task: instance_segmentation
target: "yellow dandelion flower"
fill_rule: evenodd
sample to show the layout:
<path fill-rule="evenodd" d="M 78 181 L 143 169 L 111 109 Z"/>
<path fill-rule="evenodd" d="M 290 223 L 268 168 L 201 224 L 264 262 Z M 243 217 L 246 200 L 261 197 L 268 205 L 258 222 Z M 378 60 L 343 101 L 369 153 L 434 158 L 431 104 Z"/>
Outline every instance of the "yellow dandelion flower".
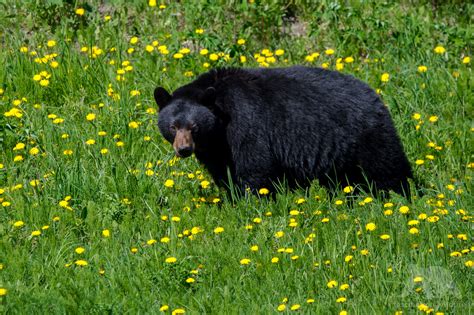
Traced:
<path fill-rule="evenodd" d="M 79 266 L 83 267 L 88 265 L 88 262 L 85 260 L 76 260 L 75 263 L 78 267 Z"/>
<path fill-rule="evenodd" d="M 36 155 L 40 152 L 38 148 L 36 147 L 34 147 L 29 150 L 29 154 L 34 156 L 35 155 Z"/>
<path fill-rule="evenodd" d="M 17 221 L 13 223 L 13 226 L 17 228 L 20 228 L 24 226 L 25 225 L 23 221 Z"/>
<path fill-rule="evenodd" d="M 240 45 L 244 45 L 246 42 L 246 40 L 241 38 L 237 40 L 237 44 Z"/>
<path fill-rule="evenodd" d="M 8 292 L 9 291 L 5 288 L 0 288 L 0 296 L 5 296 Z"/>
<path fill-rule="evenodd" d="M 418 72 L 422 73 L 427 72 L 428 68 L 426 66 L 422 65 L 418 66 Z"/>
<path fill-rule="evenodd" d="M 346 186 L 345 188 L 344 186 L 343 192 L 346 193 L 350 193 L 354 191 L 354 188 L 351 186 Z"/>
<path fill-rule="evenodd" d="M 167 257 L 165 260 L 165 262 L 171 264 L 176 262 L 178 260 L 174 257 Z"/>
<path fill-rule="evenodd" d="M 105 238 L 111 237 L 110 236 L 110 230 L 106 229 L 105 228 L 102 232 L 102 236 Z"/>
<path fill-rule="evenodd" d="M 382 240 L 386 240 L 390 239 L 390 235 L 386 234 L 382 234 L 384 235 L 380 235 L 380 237 Z"/>
<path fill-rule="evenodd" d="M 242 265 L 246 265 L 250 264 L 251 260 L 247 258 L 244 258 L 240 260 L 240 264 Z"/>
<path fill-rule="evenodd" d="M 415 162 L 416 165 L 423 165 L 424 164 L 424 160 L 420 159 L 417 159 Z"/>
<path fill-rule="evenodd" d="M 434 52 L 438 54 L 442 54 L 446 52 L 446 49 L 442 46 L 437 46 L 434 48 Z"/>
<path fill-rule="evenodd" d="M 75 251 L 77 254 L 81 254 L 85 252 L 85 249 L 82 247 L 77 247 L 75 250 Z"/>
<path fill-rule="evenodd" d="M 366 231 L 374 231 L 376 228 L 376 224 L 372 222 L 367 224 L 366 225 L 365 227 Z"/>
<path fill-rule="evenodd" d="M 391 76 L 387 73 L 383 73 L 381 76 L 380 80 L 383 82 L 388 82 L 390 77 Z"/>
<path fill-rule="evenodd" d="M 285 311 L 286 307 L 286 306 L 285 304 L 281 304 L 279 305 L 278 305 L 277 309 L 280 313 L 281 312 Z"/>
<path fill-rule="evenodd" d="M 326 51 L 325 49 L 325 54 L 329 56 L 334 54 L 335 52 L 335 50 L 333 49 L 327 49 Z"/>
<path fill-rule="evenodd" d="M 267 195 L 269 192 L 270 191 L 266 188 L 263 188 L 259 189 L 258 193 L 261 195 Z"/>
<path fill-rule="evenodd" d="M 410 211 L 409 207 L 405 206 L 401 206 L 399 209 L 399 212 L 402 214 L 408 214 Z"/>
<path fill-rule="evenodd" d="M 137 129 L 139 126 L 139 124 L 137 122 L 133 121 L 128 124 L 129 128 L 133 129 Z"/>
<path fill-rule="evenodd" d="M 223 232 L 224 230 L 224 228 L 222 227 L 217 227 L 214 229 L 214 233 L 217 234 L 219 234 Z"/>
<path fill-rule="evenodd" d="M 437 118 L 439 117 L 434 115 L 429 117 L 429 122 L 433 123 L 437 122 L 439 118 Z"/>
<path fill-rule="evenodd" d="M 293 305 L 289 308 L 293 311 L 297 311 L 296 310 L 300 309 L 301 305 L 299 304 L 295 304 Z"/>
<path fill-rule="evenodd" d="M 90 113 L 86 115 L 86 120 L 88 121 L 92 121 L 96 119 L 96 114 L 92 113 Z"/>

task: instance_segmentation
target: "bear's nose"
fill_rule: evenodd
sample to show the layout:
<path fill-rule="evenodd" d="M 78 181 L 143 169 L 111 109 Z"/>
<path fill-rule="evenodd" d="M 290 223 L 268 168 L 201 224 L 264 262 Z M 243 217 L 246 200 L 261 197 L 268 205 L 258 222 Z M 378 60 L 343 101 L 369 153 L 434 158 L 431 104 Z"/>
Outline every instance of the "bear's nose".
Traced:
<path fill-rule="evenodd" d="M 177 152 L 178 156 L 183 157 L 187 157 L 191 155 L 193 151 L 193 147 L 191 146 L 183 146 L 179 147 Z"/>

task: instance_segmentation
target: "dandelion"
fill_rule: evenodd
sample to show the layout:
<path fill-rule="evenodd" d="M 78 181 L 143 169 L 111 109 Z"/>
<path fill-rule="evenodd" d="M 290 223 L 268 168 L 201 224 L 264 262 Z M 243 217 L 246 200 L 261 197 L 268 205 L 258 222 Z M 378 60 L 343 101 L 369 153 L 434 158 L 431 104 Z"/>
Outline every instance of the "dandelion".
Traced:
<path fill-rule="evenodd" d="M 348 58 L 347 56 L 344 60 L 345 63 L 353 63 L 354 62 L 354 58 L 350 56 Z"/>
<path fill-rule="evenodd" d="M 383 82 L 388 82 L 390 77 L 391 76 L 387 73 L 383 73 L 381 76 L 380 80 Z"/>
<path fill-rule="evenodd" d="M 149 0 L 148 3 L 149 6 L 152 7 L 156 7 L 157 5 L 157 4 L 156 0 Z"/>
<path fill-rule="evenodd" d="M 37 230 L 36 230 L 32 232 L 31 235 L 32 237 L 36 236 L 40 236 L 41 235 L 41 231 Z"/>
<path fill-rule="evenodd" d="M 281 304 L 279 305 L 278 305 L 277 309 L 280 313 L 281 312 L 285 311 L 286 307 L 286 306 L 285 304 Z"/>
<path fill-rule="evenodd" d="M 424 160 L 420 159 L 417 159 L 415 162 L 416 165 L 423 165 L 424 164 Z"/>
<path fill-rule="evenodd" d="M 164 186 L 168 188 L 172 188 L 174 185 L 174 181 L 171 179 L 167 179 L 164 184 Z"/>
<path fill-rule="evenodd" d="M 333 288 L 337 286 L 338 284 L 339 283 L 335 280 L 331 280 L 327 283 L 327 287 L 329 288 Z"/>
<path fill-rule="evenodd" d="M 171 264 L 176 262 L 178 260 L 174 257 L 168 257 L 165 259 L 165 263 Z"/>
<path fill-rule="evenodd" d="M 296 310 L 300 309 L 301 305 L 299 304 L 295 304 L 293 305 L 289 308 L 293 311 L 297 311 Z"/>
<path fill-rule="evenodd" d="M 326 51 L 325 49 L 325 54 L 329 56 L 334 54 L 335 52 L 335 50 L 333 49 L 327 49 Z"/>
<path fill-rule="evenodd" d="M 278 56 L 282 56 L 285 52 L 283 49 L 279 49 L 275 51 L 275 55 Z"/>
<path fill-rule="evenodd" d="M 258 193 L 261 195 L 267 195 L 269 192 L 270 191 L 266 188 L 263 188 L 259 189 Z"/>
<path fill-rule="evenodd" d="M 442 54 L 446 52 L 446 49 L 442 46 L 437 46 L 434 48 L 434 52 L 438 54 Z"/>
<path fill-rule="evenodd" d="M 0 288 L 0 296 L 5 296 L 8 292 L 9 291 L 5 288 Z"/>
<path fill-rule="evenodd" d="M 246 40 L 241 38 L 237 40 L 237 44 L 240 45 L 244 45 L 246 42 Z"/>
<path fill-rule="evenodd" d="M 419 234 L 419 230 L 415 227 L 411 228 L 409 230 L 410 235 L 411 234 Z"/>
<path fill-rule="evenodd" d="M 110 236 L 110 230 L 106 229 L 105 228 L 102 232 L 102 236 L 105 238 L 111 237 Z"/>
<path fill-rule="evenodd" d="M 439 117 L 434 115 L 429 117 L 429 122 L 433 123 L 437 122 L 439 118 L 437 118 Z"/>
<path fill-rule="evenodd" d="M 402 214 L 408 214 L 410 211 L 409 207 L 405 206 L 401 206 L 399 209 L 399 212 Z"/>
<path fill-rule="evenodd" d="M 96 114 L 92 113 L 90 113 L 86 115 L 86 120 L 88 121 L 92 121 L 96 119 Z"/>
<path fill-rule="evenodd" d="M 133 121 L 128 124 L 129 128 L 133 129 L 137 129 L 139 126 L 139 124 L 137 122 Z"/>
<path fill-rule="evenodd" d="M 75 263 L 78 267 L 79 266 L 83 267 L 88 265 L 88 262 L 85 260 L 76 260 Z"/>
<path fill-rule="evenodd" d="M 339 288 L 339 290 L 344 291 L 348 289 L 349 288 L 349 284 L 342 284 Z"/>
<path fill-rule="evenodd" d="M 205 180 L 200 183 L 200 184 L 203 189 L 207 189 L 210 185 L 210 182 L 206 180 Z"/>
<path fill-rule="evenodd" d="M 427 72 L 428 68 L 426 66 L 422 65 L 418 66 L 418 72 L 423 73 Z"/>
<path fill-rule="evenodd" d="M 271 263 L 275 264 L 279 262 L 279 258 L 277 257 L 272 257 L 271 262 Z"/>
<path fill-rule="evenodd" d="M 340 298 L 336 299 L 336 302 L 339 303 L 343 303 L 347 301 L 347 298 L 343 297 L 338 297 Z"/>
<path fill-rule="evenodd" d="M 56 46 L 56 41 L 54 40 L 48 40 L 47 42 L 47 46 L 51 48 L 52 47 Z"/>
<path fill-rule="evenodd" d="M 13 226 L 17 228 L 20 228 L 24 226 L 26 224 L 22 221 L 17 221 L 13 223 Z"/>
<path fill-rule="evenodd" d="M 195 282 L 196 280 L 194 278 L 190 277 L 186 279 L 186 283 L 190 284 Z"/>
<path fill-rule="evenodd" d="M 344 186 L 343 192 L 346 193 L 350 193 L 354 191 L 354 190 L 353 186 L 346 186 L 345 188 Z"/>
<path fill-rule="evenodd" d="M 224 228 L 222 227 L 217 227 L 214 229 L 214 233 L 217 234 L 219 234 L 223 232 L 224 230 Z"/>
<path fill-rule="evenodd" d="M 85 252 L 85 249 L 82 247 L 77 247 L 75 250 L 75 251 L 77 254 L 81 254 Z"/>
<path fill-rule="evenodd" d="M 251 260 L 247 258 L 244 258 L 240 260 L 240 264 L 242 265 L 246 265 L 250 264 Z"/>
<path fill-rule="evenodd" d="M 390 239 L 390 235 L 386 234 L 382 234 L 384 235 L 380 235 L 380 237 L 382 240 L 386 240 Z"/>
<path fill-rule="evenodd" d="M 82 8 L 77 8 L 75 11 L 76 14 L 80 16 L 83 16 L 85 12 L 86 11 Z"/>
<path fill-rule="evenodd" d="M 366 225 L 365 227 L 366 231 L 374 231 L 376 228 L 376 224 L 372 222 L 367 224 Z"/>
<path fill-rule="evenodd" d="M 467 56 L 463 58 L 462 63 L 465 64 L 469 64 L 471 60 L 469 56 Z"/>
<path fill-rule="evenodd" d="M 29 154 L 33 156 L 38 154 L 39 153 L 39 149 L 36 147 L 34 147 L 29 150 Z"/>

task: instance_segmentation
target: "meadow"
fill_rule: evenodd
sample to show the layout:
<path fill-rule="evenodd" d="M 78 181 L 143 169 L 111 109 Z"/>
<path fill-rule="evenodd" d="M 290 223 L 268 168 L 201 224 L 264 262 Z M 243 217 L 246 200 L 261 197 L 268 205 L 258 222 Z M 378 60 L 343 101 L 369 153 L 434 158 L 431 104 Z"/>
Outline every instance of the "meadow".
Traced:
<path fill-rule="evenodd" d="M 63 0 L 29 1 L 0 1 L 0 313 L 13 314 L 61 313 L 268 314 L 275 313 L 342 314 L 465 314 L 474 313 L 473 170 L 473 90 L 472 57 L 474 5 L 468 1 L 236 1 L 69 1 Z M 350 187 L 341 187 L 333 197 L 315 181 L 308 190 L 282 190 L 274 197 L 267 196 L 264 188 L 256 195 L 234 198 L 216 187 L 208 173 L 193 158 L 179 159 L 157 130 L 157 109 L 152 94 L 157 85 L 173 90 L 215 67 L 282 67 L 297 64 L 327 68 L 353 75 L 373 86 L 391 112 L 419 186 L 411 201 L 395 194 L 385 200 L 364 192 L 349 202 Z"/>

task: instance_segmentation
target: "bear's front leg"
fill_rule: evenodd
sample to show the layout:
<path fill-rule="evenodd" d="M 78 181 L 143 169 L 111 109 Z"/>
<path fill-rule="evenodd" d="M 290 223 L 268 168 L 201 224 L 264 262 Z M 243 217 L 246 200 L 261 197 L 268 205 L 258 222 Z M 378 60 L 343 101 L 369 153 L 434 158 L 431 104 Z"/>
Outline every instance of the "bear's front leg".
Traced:
<path fill-rule="evenodd" d="M 273 181 L 278 177 L 278 172 L 272 160 L 268 154 L 262 153 L 255 153 L 250 155 L 248 150 L 239 155 L 235 160 L 235 178 L 239 190 L 243 193 L 250 190 L 253 193 L 257 193 L 262 188 L 266 188 L 273 192 L 275 189 Z"/>

